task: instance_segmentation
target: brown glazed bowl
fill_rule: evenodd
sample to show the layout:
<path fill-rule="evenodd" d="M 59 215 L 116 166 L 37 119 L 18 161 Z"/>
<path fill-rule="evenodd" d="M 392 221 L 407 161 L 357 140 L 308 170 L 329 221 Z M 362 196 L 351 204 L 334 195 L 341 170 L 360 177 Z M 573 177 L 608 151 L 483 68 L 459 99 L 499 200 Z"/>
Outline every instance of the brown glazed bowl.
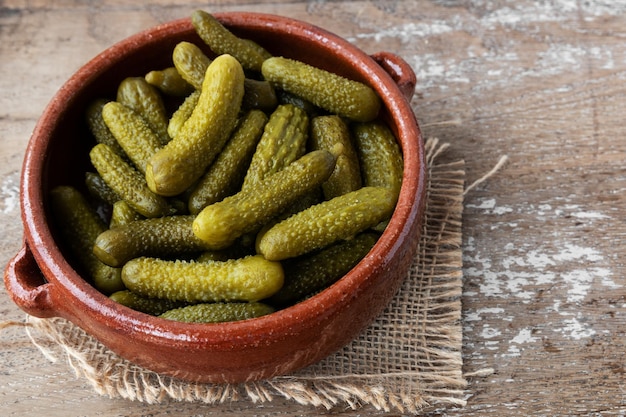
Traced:
<path fill-rule="evenodd" d="M 64 184 L 83 188 L 84 174 L 89 168 L 88 152 L 92 144 L 83 116 L 87 104 L 96 97 L 113 97 L 119 82 L 127 76 L 142 76 L 150 70 L 171 66 L 171 51 L 178 42 L 185 40 L 201 44 L 189 19 L 176 20 L 139 33 L 107 49 L 76 72 L 61 88 L 46 109 L 35 128 L 26 151 L 21 180 L 21 206 L 24 229 L 24 246 L 8 264 L 4 275 L 5 285 L 14 302 L 30 315 L 44 318 L 61 317 L 71 321 L 125 359 L 156 372 L 190 381 L 221 383 L 232 383 L 262 379 L 290 372 L 316 362 L 350 342 L 383 311 L 407 275 L 416 250 L 425 198 L 426 172 L 423 143 L 417 121 L 409 103 L 416 84 L 415 75 L 406 62 L 393 54 L 383 52 L 370 56 L 336 35 L 307 23 L 274 15 L 232 12 L 214 15 L 238 36 L 253 39 L 274 54 L 294 58 L 368 84 L 378 92 L 385 104 L 381 114 L 397 135 L 404 157 L 404 176 L 398 204 L 388 226 L 373 249 L 355 268 L 333 285 L 308 300 L 260 318 L 221 324 L 196 324 L 175 322 L 137 312 L 110 300 L 85 281 L 65 256 L 52 227 L 47 195 L 52 187 Z"/>

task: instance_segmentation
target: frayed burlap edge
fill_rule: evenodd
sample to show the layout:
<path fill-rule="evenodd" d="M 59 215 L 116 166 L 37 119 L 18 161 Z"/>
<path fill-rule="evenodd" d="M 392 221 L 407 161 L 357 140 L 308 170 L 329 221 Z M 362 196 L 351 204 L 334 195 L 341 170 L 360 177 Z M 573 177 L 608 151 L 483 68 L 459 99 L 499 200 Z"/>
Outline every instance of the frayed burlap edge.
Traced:
<path fill-rule="evenodd" d="M 269 402 L 278 397 L 294 401 L 299 404 L 330 409 L 338 405 L 355 409 L 367 405 L 383 411 L 416 412 L 434 408 L 465 406 L 466 381 L 462 372 L 461 294 L 462 290 L 462 219 L 465 171 L 463 161 L 440 163 L 438 158 L 449 146 L 430 138 L 426 143 L 429 176 L 428 193 L 423 229 L 415 262 L 403 286 L 386 311 L 356 340 L 339 352 L 320 362 L 292 375 L 238 385 L 189 383 L 148 371 L 119 357 L 75 325 L 63 319 L 42 319 L 28 317 L 25 325 L 30 338 L 46 357 L 53 361 L 64 355 L 77 377 L 86 379 L 98 394 L 148 403 L 157 403 L 169 400 L 201 402 L 215 404 L 236 401 L 249 401 L 255 404 Z M 370 358 L 386 358 L 385 364 L 376 363 Z"/>

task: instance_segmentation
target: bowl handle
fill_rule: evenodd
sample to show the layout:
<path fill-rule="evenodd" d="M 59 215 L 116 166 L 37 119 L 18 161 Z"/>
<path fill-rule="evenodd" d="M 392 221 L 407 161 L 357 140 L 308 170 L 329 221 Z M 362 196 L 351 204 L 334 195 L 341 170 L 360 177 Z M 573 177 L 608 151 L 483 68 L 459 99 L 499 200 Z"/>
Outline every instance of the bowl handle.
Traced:
<path fill-rule="evenodd" d="M 409 64 L 404 59 L 397 55 L 389 52 L 379 52 L 372 55 L 371 56 L 392 78 L 396 83 L 401 91 L 408 101 L 410 101 L 414 94 L 417 81 L 415 73 Z"/>
<path fill-rule="evenodd" d="M 10 260 L 5 270 L 4 277 L 5 286 L 14 302 L 23 310 L 31 315 L 42 318 L 49 318 L 57 315 L 53 307 L 53 301 L 51 295 L 52 284 L 46 281 L 27 243 L 25 241 L 23 246 L 19 252 Z"/>

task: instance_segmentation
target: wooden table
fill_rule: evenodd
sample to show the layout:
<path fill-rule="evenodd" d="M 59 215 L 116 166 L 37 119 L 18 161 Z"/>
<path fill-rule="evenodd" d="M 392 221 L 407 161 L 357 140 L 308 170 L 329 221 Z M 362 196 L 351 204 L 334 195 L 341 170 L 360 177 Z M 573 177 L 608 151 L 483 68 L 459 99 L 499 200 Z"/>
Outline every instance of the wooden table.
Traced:
<path fill-rule="evenodd" d="M 482 176 L 505 154 L 510 158 L 497 174 L 466 193 L 463 248 L 465 281 L 463 297 L 464 369 L 467 373 L 488 369 L 494 370 L 469 378 L 466 407 L 430 413 L 449 416 L 556 415 L 624 415 L 626 411 L 626 167 L 626 0 L 478 1 L 295 1 L 251 2 L 232 0 L 208 2 L 157 0 L 148 5 L 122 0 L 81 1 L 5 0 L 0 7 L 0 143 L 0 260 L 4 265 L 20 248 L 22 233 L 18 201 L 19 175 L 24 151 L 34 123 L 54 93 L 76 69 L 104 48 L 144 28 L 187 15 L 198 7 L 208 11 L 247 10 L 275 13 L 306 20 L 342 35 L 369 53 L 391 50 L 409 61 L 418 76 L 417 93 L 412 103 L 426 137 L 436 137 L 452 146 L 446 158 L 466 160 L 468 184 Z M 3 415 L 93 416 L 230 415 L 377 415 L 372 409 L 327 412 L 280 401 L 254 409 L 235 403 L 216 407 L 179 403 L 149 405 L 99 397 L 62 362 L 50 363 L 19 328 L 3 329 L 0 339 L 0 406 Z M 23 320 L 24 314 L 0 290 L 0 313 L 4 320 Z"/>

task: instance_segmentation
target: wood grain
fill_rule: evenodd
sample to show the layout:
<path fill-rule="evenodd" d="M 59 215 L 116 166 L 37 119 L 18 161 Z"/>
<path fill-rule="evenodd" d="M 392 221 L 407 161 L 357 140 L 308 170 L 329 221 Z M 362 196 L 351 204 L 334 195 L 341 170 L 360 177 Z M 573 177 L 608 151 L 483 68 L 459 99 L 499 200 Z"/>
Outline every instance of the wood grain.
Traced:
<path fill-rule="evenodd" d="M 177 2 L 158 0 L 145 5 L 122 0 L 84 1 L 6 0 L 0 3 L 0 128 L 0 232 L 0 261 L 5 263 L 18 251 L 22 239 L 18 199 L 19 172 L 30 131 L 52 95 L 79 66 L 111 44 L 157 23 L 188 16 L 196 7 L 210 11 L 248 10 L 287 15 L 317 24 L 345 37 L 369 53 L 391 51 L 406 59 L 418 75 L 417 93 L 411 103 L 426 135 L 450 143 L 449 160 L 465 159 L 470 184 L 492 168 L 503 154 L 509 162 L 494 176 L 467 193 L 464 220 L 464 369 L 470 376 L 466 408 L 431 411 L 430 416 L 543 415 L 624 415 L 626 411 L 626 280 L 626 166 L 626 2 L 593 0 L 510 1 L 500 0 L 365 1 Z M 8 328 L 0 333 L 0 406 L 4 415 L 96 416 L 227 415 L 249 416 L 378 415 L 376 409 L 320 411 L 280 400 L 256 406 L 228 402 L 218 407 L 179 403 L 148 405 L 98 396 L 62 362 L 50 363 L 30 341 L 22 328 Z M 0 290 L 0 313 L 5 320 L 23 320 L 24 314 Z"/>

